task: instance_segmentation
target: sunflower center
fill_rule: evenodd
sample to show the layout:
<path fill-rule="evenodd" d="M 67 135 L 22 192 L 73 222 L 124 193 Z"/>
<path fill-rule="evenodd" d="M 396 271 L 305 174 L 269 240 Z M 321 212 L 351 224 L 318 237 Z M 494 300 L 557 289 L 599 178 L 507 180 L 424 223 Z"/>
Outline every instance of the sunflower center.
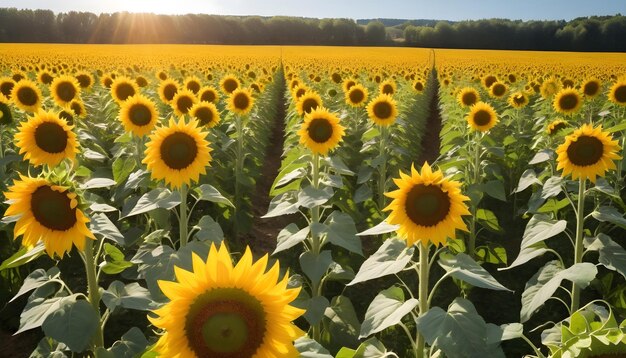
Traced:
<path fill-rule="evenodd" d="M 552 127 L 550 131 L 550 134 L 554 134 L 563 129 L 566 128 L 567 124 L 563 122 L 559 122 L 552 126 Z"/>
<path fill-rule="evenodd" d="M 376 117 L 383 120 L 390 118 L 392 114 L 393 110 L 391 104 L 385 101 L 381 101 L 383 102 L 378 102 L 374 104 L 373 108 L 373 112 Z"/>
<path fill-rule="evenodd" d="M 91 80 L 89 76 L 82 74 L 77 76 L 76 77 L 76 78 L 82 88 L 87 88 L 91 84 Z"/>
<path fill-rule="evenodd" d="M 53 190 L 49 185 L 43 185 L 36 189 L 31 196 L 31 207 L 33 215 L 37 222 L 49 229 L 60 231 L 66 231 L 72 228 L 77 221 L 76 216 L 76 208 L 71 208 L 71 200 L 66 194 Z"/>
<path fill-rule="evenodd" d="M 504 85 L 500 84 L 494 84 L 492 88 L 492 93 L 496 96 L 500 97 L 501 96 L 505 93 L 506 89 L 506 88 Z"/>
<path fill-rule="evenodd" d="M 484 110 L 480 110 L 475 113 L 474 117 L 474 121 L 476 125 L 480 126 L 484 126 L 490 123 L 491 119 L 491 115 L 488 111 Z"/>
<path fill-rule="evenodd" d="M 426 227 L 435 226 L 446 218 L 450 210 L 451 203 L 448 194 L 441 190 L 440 186 L 432 185 L 416 184 L 407 194 L 405 206 L 406 214 L 415 224 Z"/>
<path fill-rule="evenodd" d="M 559 99 L 559 107 L 564 110 L 566 110 L 566 111 L 575 109 L 578 104 L 578 98 L 575 94 L 571 93 L 570 94 L 566 94 Z"/>
<path fill-rule="evenodd" d="M 81 116 L 83 113 L 81 105 L 77 102 L 72 102 L 72 103 L 70 106 L 70 107 L 74 113 L 78 116 Z"/>
<path fill-rule="evenodd" d="M 193 106 L 193 99 L 188 96 L 182 96 L 177 99 L 176 104 L 178 110 L 184 114 L 188 113 L 189 109 Z"/>
<path fill-rule="evenodd" d="M 523 95 L 517 94 L 519 95 L 515 95 L 513 98 L 514 103 L 520 105 L 525 103 L 525 97 Z"/>
<path fill-rule="evenodd" d="M 351 91 L 349 95 L 350 101 L 355 104 L 358 104 L 362 102 L 364 98 L 364 92 L 358 89 L 354 89 L 356 90 Z"/>
<path fill-rule="evenodd" d="M 224 81 L 223 86 L 223 87 L 227 93 L 232 93 L 236 88 L 237 90 L 238 85 L 236 81 L 232 79 L 228 79 Z"/>
<path fill-rule="evenodd" d="M 59 114 L 59 118 L 64 119 L 69 125 L 73 125 L 73 118 L 72 114 L 71 114 L 65 110 L 62 110 Z"/>
<path fill-rule="evenodd" d="M 213 112 L 207 107 L 199 107 L 195 112 L 195 117 L 199 120 L 199 124 L 202 126 L 206 125 L 212 122 L 213 120 Z"/>
<path fill-rule="evenodd" d="M 27 106 L 32 106 L 36 104 L 38 100 L 38 98 L 37 94 L 33 88 L 29 87 L 20 87 L 17 93 L 17 98 L 19 102 Z"/>
<path fill-rule="evenodd" d="M 583 135 L 569 145 L 567 149 L 567 154 L 571 163 L 578 166 L 588 166 L 593 165 L 599 162 L 603 155 L 604 147 L 602 141 L 595 137 Z"/>
<path fill-rule="evenodd" d="M 37 146 L 47 153 L 60 153 L 66 150 L 68 140 L 68 136 L 63 127 L 56 123 L 52 122 L 45 122 L 36 127 L 34 135 Z"/>
<path fill-rule="evenodd" d="M 12 82 L 7 81 L 0 84 L 0 91 L 5 97 L 9 98 L 11 97 L 10 95 L 12 90 L 14 86 L 14 83 Z"/>
<path fill-rule="evenodd" d="M 265 311 L 259 301 L 241 289 L 233 288 L 215 288 L 198 297 L 191 306 L 186 317 L 185 330 L 191 348 L 198 357 L 252 357 L 263 342 L 266 331 Z"/>
<path fill-rule="evenodd" d="M 129 117 L 131 122 L 135 125 L 140 126 L 144 126 L 150 123 L 152 118 L 152 114 L 149 108 L 143 104 L 139 103 L 132 106 L 129 111 Z"/>
<path fill-rule="evenodd" d="M 240 110 L 245 110 L 248 108 L 250 101 L 248 97 L 245 93 L 239 93 L 234 97 L 233 101 L 235 108 L 239 109 Z"/>
<path fill-rule="evenodd" d="M 198 82 L 192 81 L 188 83 L 187 84 L 187 89 L 188 89 L 194 93 L 196 93 L 197 94 L 200 89 L 200 85 Z"/>
<path fill-rule="evenodd" d="M 58 84 L 56 91 L 57 94 L 60 99 L 65 102 L 69 102 L 75 98 L 76 94 L 76 89 L 72 83 L 68 82 L 62 82 Z"/>
<path fill-rule="evenodd" d="M 584 94 L 588 96 L 593 96 L 597 93 L 599 89 L 599 85 L 597 82 L 593 81 L 585 84 L 584 89 Z"/>
<path fill-rule="evenodd" d="M 165 86 L 163 90 L 164 97 L 169 101 L 171 101 L 176 94 L 178 90 L 175 84 L 169 84 Z"/>
<path fill-rule="evenodd" d="M 175 132 L 164 139 L 161 145 L 160 150 L 161 157 L 165 164 L 172 169 L 179 170 L 186 168 L 194 162 L 198 152 L 197 144 L 193 137 L 192 137 L 186 133 L 180 132 Z"/>
<path fill-rule="evenodd" d="M 127 83 L 120 83 L 116 88 L 116 96 L 119 100 L 124 101 L 130 97 L 135 95 L 135 90 L 131 84 Z"/>
<path fill-rule="evenodd" d="M 414 88 L 418 91 L 422 91 L 424 87 L 422 83 L 420 82 L 416 82 L 414 86 Z"/>
<path fill-rule="evenodd" d="M 385 84 L 382 89 L 382 93 L 392 95 L 394 92 L 393 86 L 389 84 Z"/>
<path fill-rule="evenodd" d="M 626 103 L 626 85 L 622 85 L 624 86 L 619 86 L 614 92 L 614 96 L 617 102 L 622 103 Z"/>
<path fill-rule="evenodd" d="M 315 98 L 307 98 L 303 101 L 302 108 L 303 112 L 305 113 L 309 113 L 310 112 L 314 109 L 320 106 L 319 105 L 319 104 Z"/>
<path fill-rule="evenodd" d="M 204 92 L 201 97 L 201 101 L 209 102 L 213 102 L 214 101 L 216 97 L 214 92 L 212 91 L 208 91 L 208 90 Z"/>
<path fill-rule="evenodd" d="M 324 143 L 330 139 L 333 133 L 333 129 L 332 124 L 327 121 L 326 119 L 322 118 L 315 118 L 309 123 L 308 130 L 309 137 L 314 141 L 318 143 Z"/>
<path fill-rule="evenodd" d="M 467 106 L 470 106 L 476 103 L 477 99 L 477 97 L 475 93 L 473 92 L 468 92 L 463 94 L 462 99 L 463 104 Z"/>

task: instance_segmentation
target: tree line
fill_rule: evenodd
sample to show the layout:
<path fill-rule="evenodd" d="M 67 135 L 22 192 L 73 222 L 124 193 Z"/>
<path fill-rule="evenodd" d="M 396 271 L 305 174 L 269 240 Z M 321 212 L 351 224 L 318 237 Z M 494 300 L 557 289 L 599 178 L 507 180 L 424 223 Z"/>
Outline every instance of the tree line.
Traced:
<path fill-rule="evenodd" d="M 376 19 L 355 21 L 350 19 L 322 19 L 291 17 L 227 16 L 199 14 L 175 15 L 138 14 L 123 12 L 97 15 L 89 12 L 69 12 L 56 14 L 49 10 L 19 10 L 15 8 L 0 8 L 0 42 L 101 43 L 121 44 L 126 43 L 227 44 L 306 45 L 401 45 L 435 48 L 457 48 L 584 51 L 626 51 L 626 17 L 619 14 L 615 16 L 580 18 L 569 21 L 527 21 L 499 19 L 454 22 L 427 20 L 404 21 Z"/>

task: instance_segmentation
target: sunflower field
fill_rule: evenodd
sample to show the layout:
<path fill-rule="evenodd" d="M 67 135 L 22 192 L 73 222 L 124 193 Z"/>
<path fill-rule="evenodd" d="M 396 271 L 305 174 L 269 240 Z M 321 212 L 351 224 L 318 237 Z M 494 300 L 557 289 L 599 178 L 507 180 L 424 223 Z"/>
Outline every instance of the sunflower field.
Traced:
<path fill-rule="evenodd" d="M 0 45 L 0 275 L 0 355 L 15 357 L 438 357 L 585 357 L 626 356 L 626 148 L 626 55 L 394 48 L 158 45 Z"/>

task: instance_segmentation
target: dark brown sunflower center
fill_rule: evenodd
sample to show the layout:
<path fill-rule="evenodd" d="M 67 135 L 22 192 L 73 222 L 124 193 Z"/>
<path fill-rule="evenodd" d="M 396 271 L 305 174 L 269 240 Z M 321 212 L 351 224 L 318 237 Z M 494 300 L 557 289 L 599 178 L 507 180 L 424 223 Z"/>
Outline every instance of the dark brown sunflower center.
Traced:
<path fill-rule="evenodd" d="M 243 93 L 237 93 L 233 100 L 234 107 L 240 110 L 247 110 L 250 104 L 250 100 L 247 94 Z"/>
<path fill-rule="evenodd" d="M 78 116 L 81 116 L 83 113 L 83 107 L 77 102 L 72 102 L 70 106 L 70 107 L 74 113 Z"/>
<path fill-rule="evenodd" d="M 352 88 L 355 84 L 356 86 L 356 82 L 352 81 L 348 81 L 346 84 L 346 89 L 348 89 L 348 90 Z"/>
<path fill-rule="evenodd" d="M 474 121 L 476 125 L 480 126 L 484 126 L 489 124 L 491 120 L 491 115 L 488 111 L 484 110 L 481 109 L 474 114 Z"/>
<path fill-rule="evenodd" d="M 260 302 L 243 290 L 235 288 L 219 288 L 213 289 L 198 297 L 190 307 L 185 320 L 185 333 L 192 351 L 199 357 L 235 358 L 244 357 L 252 357 L 262 344 L 266 333 L 266 314 Z"/>
<path fill-rule="evenodd" d="M 66 111 L 67 110 L 62 110 L 59 114 L 59 118 L 64 119 L 69 125 L 73 125 L 73 115 Z"/>
<path fill-rule="evenodd" d="M 382 89 L 382 93 L 386 94 L 391 95 L 394 93 L 394 89 L 392 85 L 388 84 L 385 84 Z"/>
<path fill-rule="evenodd" d="M 497 81 L 497 78 L 494 76 L 488 76 L 485 80 L 485 85 L 488 89 L 489 88 Z"/>
<path fill-rule="evenodd" d="M 14 83 L 14 82 L 7 81 L 0 84 L 0 92 L 6 97 L 10 99 L 11 97 L 11 92 L 15 84 Z"/>
<path fill-rule="evenodd" d="M 349 96 L 350 100 L 353 104 L 357 104 L 361 103 L 364 100 L 365 94 L 358 88 L 351 91 L 350 90 Z"/>
<path fill-rule="evenodd" d="M 19 102 L 27 106 L 32 106 L 36 104 L 38 100 L 38 96 L 36 92 L 33 88 L 29 87 L 21 87 L 17 92 L 17 98 Z"/>
<path fill-rule="evenodd" d="M 420 82 L 416 82 L 414 86 L 414 88 L 418 91 L 422 91 L 423 89 L 424 88 L 422 83 Z"/>
<path fill-rule="evenodd" d="M 36 127 L 34 135 L 37 146 L 44 151 L 48 153 L 60 153 L 66 150 L 68 140 L 68 136 L 63 127 L 56 123 L 52 122 L 45 122 Z"/>
<path fill-rule="evenodd" d="M 383 120 L 389 119 L 392 115 L 393 111 L 392 105 L 389 102 L 383 101 L 374 104 L 373 108 L 373 112 L 376 118 Z"/>
<path fill-rule="evenodd" d="M 338 83 L 340 83 L 342 79 L 340 74 L 336 73 L 333 73 L 331 77 L 333 81 L 333 82 Z"/>
<path fill-rule="evenodd" d="M 224 81 L 223 86 L 224 90 L 228 93 L 232 93 L 234 90 L 238 88 L 238 82 L 232 79 L 228 79 Z"/>
<path fill-rule="evenodd" d="M 622 86 L 617 87 L 614 92 L 614 96 L 617 102 L 622 103 L 626 103 L 626 85 L 622 85 Z"/>
<path fill-rule="evenodd" d="M 465 92 L 462 97 L 462 101 L 465 106 L 470 106 L 476 103 L 477 101 L 477 97 L 476 93 L 472 92 Z"/>
<path fill-rule="evenodd" d="M 103 82 L 103 83 L 106 88 L 110 88 L 113 82 L 114 81 L 110 78 L 105 78 Z"/>
<path fill-rule="evenodd" d="M 555 134 L 559 131 L 565 128 L 566 128 L 567 124 L 564 122 L 559 122 L 551 126 L 550 133 L 551 134 Z"/>
<path fill-rule="evenodd" d="M 187 96 L 180 96 L 176 101 L 176 106 L 179 111 L 184 114 L 188 113 L 189 109 L 193 106 L 193 100 L 191 97 Z"/>
<path fill-rule="evenodd" d="M 493 95 L 500 97 L 501 96 L 506 92 L 506 88 L 503 84 L 499 83 L 498 84 L 494 84 L 492 87 L 492 91 Z"/>
<path fill-rule="evenodd" d="M 568 146 L 567 151 L 568 158 L 572 164 L 579 166 L 589 166 L 598 163 L 603 156 L 604 148 L 602 141 L 595 137 L 583 135 L 578 138 L 577 141 L 573 142 Z"/>
<path fill-rule="evenodd" d="M 198 152 L 196 141 L 189 134 L 181 132 L 175 132 L 164 139 L 161 145 L 160 150 L 161 157 L 165 164 L 171 169 L 180 170 L 186 168 L 194 162 Z"/>
<path fill-rule="evenodd" d="M 53 81 L 53 77 L 49 74 L 47 73 L 43 73 L 41 76 L 41 82 L 47 85 L 51 83 Z"/>
<path fill-rule="evenodd" d="M 148 84 L 148 82 L 144 77 L 140 76 L 138 77 L 137 77 L 135 81 L 138 86 L 144 88 L 142 87 L 146 87 Z"/>
<path fill-rule="evenodd" d="M 578 96 L 577 95 L 572 93 L 570 93 L 563 95 L 559 100 L 559 106 L 562 110 L 569 111 L 570 111 L 576 108 L 579 102 Z"/>
<path fill-rule="evenodd" d="M 585 95 L 589 96 L 593 96 L 597 94 L 599 90 L 599 85 L 597 82 L 593 81 L 585 84 L 584 87 L 583 91 Z"/>
<path fill-rule="evenodd" d="M 332 137 L 333 131 L 333 127 L 331 123 L 329 123 L 327 119 L 323 118 L 315 118 L 310 122 L 307 130 L 310 138 L 314 141 L 318 143 L 324 143 L 328 141 Z"/>
<path fill-rule="evenodd" d="M 525 103 L 525 97 L 522 95 L 518 94 L 513 97 L 513 102 L 518 105 L 521 105 Z"/>
<path fill-rule="evenodd" d="M 76 208 L 71 208 L 71 200 L 65 193 L 61 193 L 54 190 L 47 184 L 36 189 L 31 196 L 31 208 L 33 215 L 37 222 L 48 229 L 60 231 L 66 231 L 72 228 L 77 223 L 76 214 Z"/>
<path fill-rule="evenodd" d="M 209 124 L 213 121 L 214 117 L 213 111 L 210 108 L 206 107 L 199 107 L 195 112 L 195 117 L 199 120 L 199 124 L 202 126 Z"/>
<path fill-rule="evenodd" d="M 416 184 L 408 193 L 406 199 L 405 208 L 407 216 L 417 225 L 428 227 L 436 225 L 445 219 L 450 211 L 451 204 L 448 194 L 442 191 L 440 187 L 436 185 L 432 185 Z"/>
<path fill-rule="evenodd" d="M 59 98 L 63 101 L 65 102 L 69 102 L 74 99 L 77 93 L 76 89 L 72 83 L 70 82 L 62 82 L 60 83 L 59 83 L 56 89 L 56 93 Z"/>
<path fill-rule="evenodd" d="M 129 112 L 129 118 L 132 123 L 137 126 L 144 126 L 150 123 L 152 119 L 152 113 L 148 107 L 144 104 L 140 103 L 136 103 L 130 107 Z"/>
<path fill-rule="evenodd" d="M 167 101 L 171 101 L 174 97 L 176 94 L 178 90 L 177 86 L 173 84 L 167 84 L 163 89 L 163 94 Z"/>
<path fill-rule="evenodd" d="M 194 81 L 189 81 L 191 82 L 188 82 L 186 87 L 195 94 L 197 94 L 198 93 L 200 89 L 200 85 L 198 82 Z"/>
<path fill-rule="evenodd" d="M 213 91 L 209 90 L 208 90 L 204 92 L 203 93 L 200 99 L 203 101 L 211 103 L 212 102 L 216 99 L 216 95 Z"/>
<path fill-rule="evenodd" d="M 91 79 L 88 75 L 82 74 L 77 76 L 76 77 L 76 78 L 79 83 L 80 87 L 85 88 L 89 87 L 91 84 Z"/>
<path fill-rule="evenodd" d="M 0 124 L 10 124 L 12 121 L 12 115 L 10 109 L 7 104 L 0 102 Z"/>
<path fill-rule="evenodd" d="M 302 109 L 304 113 L 309 113 L 314 109 L 318 108 L 320 104 L 318 102 L 315 98 L 307 98 L 303 101 L 302 105 Z"/>
<path fill-rule="evenodd" d="M 121 83 L 116 87 L 115 91 L 116 96 L 120 101 L 124 101 L 130 97 L 135 95 L 135 90 L 133 86 L 131 84 L 127 83 Z"/>

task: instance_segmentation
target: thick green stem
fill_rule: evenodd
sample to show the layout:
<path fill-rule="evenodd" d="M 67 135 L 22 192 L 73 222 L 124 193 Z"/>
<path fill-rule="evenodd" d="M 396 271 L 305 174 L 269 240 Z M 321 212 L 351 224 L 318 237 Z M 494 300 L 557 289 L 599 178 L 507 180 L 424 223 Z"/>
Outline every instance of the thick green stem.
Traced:
<path fill-rule="evenodd" d="M 477 232 L 477 224 L 476 215 L 478 207 L 479 202 L 472 202 L 470 209 L 471 214 L 470 225 L 470 229 L 468 245 L 468 253 L 473 259 L 475 256 L 475 247 Z M 474 144 L 473 173 L 472 183 L 475 187 L 479 184 L 481 175 L 480 174 L 481 146 L 481 137 L 480 132 L 476 132 L 476 143 Z"/>
<path fill-rule="evenodd" d="M 242 200 L 241 195 L 241 179 L 243 175 L 244 157 L 244 147 L 243 124 L 243 116 L 237 114 L 235 119 L 237 138 L 237 147 L 235 169 L 235 213 L 234 217 L 237 219 L 241 210 L 241 206 Z M 234 234 L 235 242 L 239 243 L 239 225 L 235 224 L 233 230 L 234 228 Z"/>
<path fill-rule="evenodd" d="M 187 217 L 188 213 L 187 202 L 187 184 L 182 184 L 179 190 L 181 198 L 180 210 L 179 221 L 179 237 L 180 247 L 184 247 L 188 241 L 188 221 Z"/>
<path fill-rule="evenodd" d="M 577 212 L 576 211 L 577 220 L 575 246 L 574 265 L 582 262 L 584 250 L 583 242 L 584 220 L 584 205 L 586 184 L 586 180 L 581 177 L 579 180 L 579 188 Z M 580 288 L 574 282 L 572 285 L 572 292 L 571 311 L 572 313 L 578 310 L 580 303 Z"/>
<path fill-rule="evenodd" d="M 100 301 L 101 299 L 96 274 L 96 264 L 93 252 L 93 240 L 87 238 L 86 240 L 84 252 L 84 259 L 88 288 L 88 298 L 98 318 L 98 323 L 96 333 L 93 339 L 94 347 L 94 351 L 97 357 L 97 350 L 104 347 L 104 340 L 101 322 L 100 307 Z"/>
<path fill-rule="evenodd" d="M 419 290 L 418 294 L 419 304 L 419 317 L 425 315 L 429 308 L 428 301 L 429 275 L 429 267 L 428 263 L 429 249 L 429 245 L 422 242 L 423 243 L 418 244 L 419 248 Z M 418 333 L 417 342 L 417 358 L 424 358 L 425 340 L 422 334 Z"/>
<path fill-rule="evenodd" d="M 319 235 L 317 231 L 317 224 L 319 223 L 320 217 L 319 206 L 311 207 L 311 244 L 312 252 L 316 257 L 319 256 L 321 249 L 321 243 Z M 313 153 L 312 174 L 312 185 L 315 189 L 319 188 L 319 153 Z M 312 295 L 313 298 L 321 296 L 321 281 L 311 283 Z M 319 323 L 312 326 L 312 337 L 315 341 L 320 342 L 321 336 L 321 328 Z"/>
<path fill-rule="evenodd" d="M 386 143 L 387 141 L 388 129 L 385 125 L 380 127 L 381 135 L 380 133 L 379 152 L 380 163 L 379 170 L 378 195 L 378 207 L 381 212 L 385 206 L 385 199 L 384 192 L 385 194 L 386 174 L 386 167 L 387 161 L 385 157 Z"/>

